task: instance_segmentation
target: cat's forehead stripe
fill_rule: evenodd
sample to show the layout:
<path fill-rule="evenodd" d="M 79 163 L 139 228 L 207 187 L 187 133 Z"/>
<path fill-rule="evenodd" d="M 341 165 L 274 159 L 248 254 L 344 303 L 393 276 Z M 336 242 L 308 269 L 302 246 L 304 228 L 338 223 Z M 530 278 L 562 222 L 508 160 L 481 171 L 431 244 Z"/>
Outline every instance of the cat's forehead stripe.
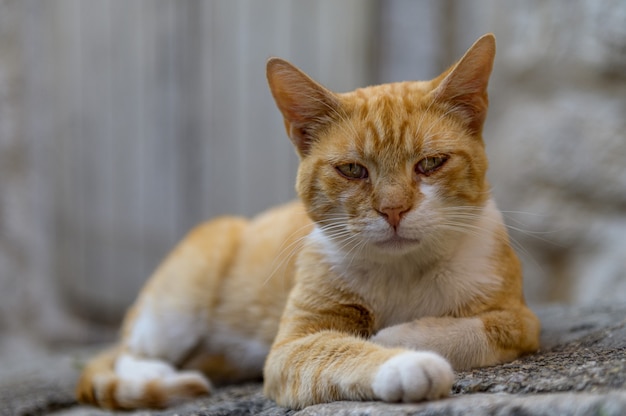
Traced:
<path fill-rule="evenodd" d="M 355 91 L 354 100 L 356 118 L 353 122 L 361 125 L 365 136 L 358 139 L 358 151 L 366 156 L 373 157 L 382 154 L 388 154 L 395 157 L 399 151 L 406 154 L 416 153 L 421 146 L 420 137 L 417 133 L 421 126 L 430 124 L 423 122 L 429 117 L 424 117 L 425 108 L 423 100 L 424 92 L 410 86 L 417 83 L 398 83 L 366 88 Z"/>

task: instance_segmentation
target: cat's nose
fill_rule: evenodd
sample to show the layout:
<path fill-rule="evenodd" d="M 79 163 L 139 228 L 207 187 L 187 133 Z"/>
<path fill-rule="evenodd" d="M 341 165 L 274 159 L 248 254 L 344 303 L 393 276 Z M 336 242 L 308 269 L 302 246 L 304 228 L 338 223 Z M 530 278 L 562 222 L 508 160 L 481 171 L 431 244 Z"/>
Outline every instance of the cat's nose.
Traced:
<path fill-rule="evenodd" d="M 410 209 L 404 206 L 398 206 L 394 207 L 382 207 L 378 210 L 376 210 L 379 214 L 385 218 L 385 219 L 394 229 L 398 227 L 402 218 Z"/>

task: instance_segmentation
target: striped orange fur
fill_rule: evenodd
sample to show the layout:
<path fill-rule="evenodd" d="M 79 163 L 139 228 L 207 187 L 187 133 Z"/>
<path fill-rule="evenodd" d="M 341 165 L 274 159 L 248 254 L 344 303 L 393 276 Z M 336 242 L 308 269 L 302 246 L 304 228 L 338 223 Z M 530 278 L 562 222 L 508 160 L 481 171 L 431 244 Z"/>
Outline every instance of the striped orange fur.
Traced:
<path fill-rule="evenodd" d="M 279 404 L 297 409 L 317 403 L 341 400 L 420 401 L 447 396 L 454 379 L 453 370 L 499 364 L 538 349 L 539 321 L 523 302 L 521 269 L 485 177 L 488 165 L 481 133 L 488 106 L 487 87 L 495 52 L 495 39 L 490 33 L 479 39 L 455 65 L 433 80 L 385 84 L 340 94 L 331 92 L 286 61 L 274 58 L 267 65 L 268 81 L 289 135 L 301 160 L 296 183 L 300 201 L 271 210 L 253 219 L 220 218 L 199 227 L 186 237 L 157 270 L 126 317 L 119 345 L 88 363 L 76 389 L 80 401 L 112 408 L 161 407 L 210 392 L 212 383 L 232 382 L 264 376 L 265 393 Z"/>

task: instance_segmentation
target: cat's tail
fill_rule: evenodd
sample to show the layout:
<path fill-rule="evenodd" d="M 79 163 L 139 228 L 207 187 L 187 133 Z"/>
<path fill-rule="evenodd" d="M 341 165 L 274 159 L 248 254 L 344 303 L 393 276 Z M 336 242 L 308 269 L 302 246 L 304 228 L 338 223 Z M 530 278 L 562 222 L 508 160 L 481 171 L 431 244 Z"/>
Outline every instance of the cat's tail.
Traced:
<path fill-rule="evenodd" d="M 138 359 L 121 352 L 120 348 L 116 347 L 105 351 L 87 363 L 79 379 L 76 389 L 76 395 L 79 402 L 110 409 L 164 408 L 192 398 L 208 394 L 212 391 L 209 381 L 198 372 L 194 371 L 179 372 L 166 362 L 155 360 Z"/>

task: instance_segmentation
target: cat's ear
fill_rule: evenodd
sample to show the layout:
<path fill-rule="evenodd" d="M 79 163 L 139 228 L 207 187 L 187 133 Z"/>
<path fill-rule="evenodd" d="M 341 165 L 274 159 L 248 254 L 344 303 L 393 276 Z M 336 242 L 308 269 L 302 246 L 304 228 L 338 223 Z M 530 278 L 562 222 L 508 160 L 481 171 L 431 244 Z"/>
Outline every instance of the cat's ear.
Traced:
<path fill-rule="evenodd" d="M 458 114 L 465 120 L 470 131 L 475 134 L 481 134 L 488 107 L 488 97 L 487 90 L 489 78 L 491 73 L 495 56 L 495 38 L 493 34 L 489 33 L 478 39 L 458 62 L 433 81 L 438 85 L 431 93 L 433 99 L 450 103 Z"/>
<path fill-rule="evenodd" d="M 271 58 L 267 63 L 267 77 L 270 89 L 277 105 L 283 116 L 287 133 L 294 144 L 300 157 L 306 156 L 317 133 L 331 122 L 338 113 L 340 104 L 337 96 L 313 80 L 307 75 L 287 61 L 277 58 Z"/>

